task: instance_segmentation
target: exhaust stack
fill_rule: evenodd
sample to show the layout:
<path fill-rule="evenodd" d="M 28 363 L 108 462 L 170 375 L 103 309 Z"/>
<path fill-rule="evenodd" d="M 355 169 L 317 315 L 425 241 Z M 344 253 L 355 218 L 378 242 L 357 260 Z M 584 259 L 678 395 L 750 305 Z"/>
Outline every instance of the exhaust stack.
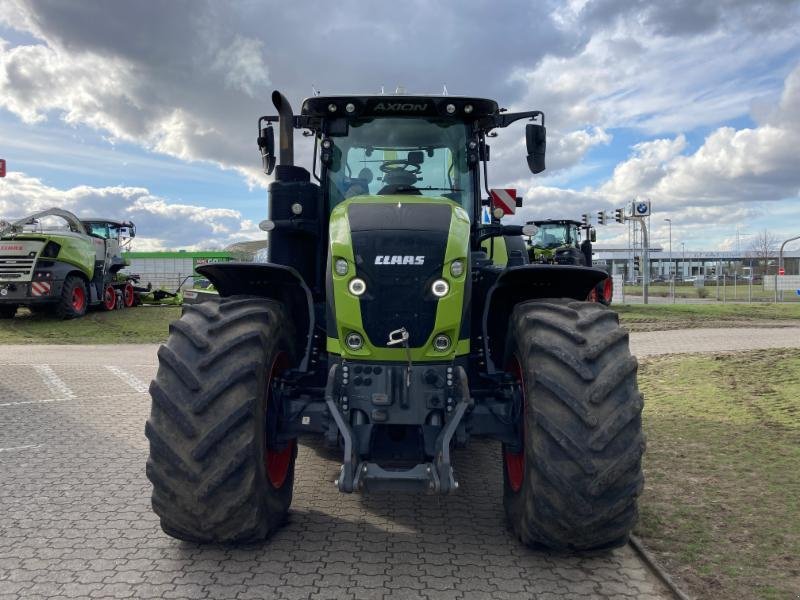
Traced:
<path fill-rule="evenodd" d="M 272 94 L 272 101 L 279 114 L 279 165 L 293 165 L 293 112 L 288 100 L 283 94 L 276 90 Z"/>

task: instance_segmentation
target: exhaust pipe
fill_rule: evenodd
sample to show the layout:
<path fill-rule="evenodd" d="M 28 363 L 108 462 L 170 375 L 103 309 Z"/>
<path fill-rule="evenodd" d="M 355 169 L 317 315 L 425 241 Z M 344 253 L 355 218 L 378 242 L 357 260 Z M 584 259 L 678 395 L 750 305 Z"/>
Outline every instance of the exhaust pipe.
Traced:
<path fill-rule="evenodd" d="M 279 114 L 279 165 L 293 165 L 293 112 L 288 100 L 283 94 L 276 90 L 272 94 L 272 101 Z"/>

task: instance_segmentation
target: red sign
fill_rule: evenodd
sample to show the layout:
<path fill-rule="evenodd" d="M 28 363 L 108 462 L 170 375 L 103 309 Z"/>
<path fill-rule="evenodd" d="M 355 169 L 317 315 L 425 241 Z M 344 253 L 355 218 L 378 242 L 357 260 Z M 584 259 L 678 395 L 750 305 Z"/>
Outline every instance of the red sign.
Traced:
<path fill-rule="evenodd" d="M 490 192 L 492 203 L 495 208 L 501 208 L 506 215 L 514 214 L 516 209 L 516 189 L 491 189 Z"/>
<path fill-rule="evenodd" d="M 5 159 L 0 159 L 0 177 L 5 177 L 6 173 L 6 163 Z"/>
<path fill-rule="evenodd" d="M 778 271 L 778 275 L 783 276 L 785 275 L 785 270 L 782 266 Z"/>

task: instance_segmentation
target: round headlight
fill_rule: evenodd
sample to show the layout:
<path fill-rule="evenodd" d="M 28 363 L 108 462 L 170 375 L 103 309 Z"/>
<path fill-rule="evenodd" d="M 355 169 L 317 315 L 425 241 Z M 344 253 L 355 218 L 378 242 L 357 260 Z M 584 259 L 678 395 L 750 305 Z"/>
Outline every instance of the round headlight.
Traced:
<path fill-rule="evenodd" d="M 348 263 L 346 259 L 342 258 L 337 258 L 334 263 L 334 269 L 337 275 L 343 276 L 347 274 L 348 270 Z"/>
<path fill-rule="evenodd" d="M 348 288 L 351 293 L 356 296 L 360 296 L 364 294 L 366 290 L 366 285 L 364 280 L 356 277 L 356 278 L 351 279 L 348 285 Z"/>
<path fill-rule="evenodd" d="M 464 112 L 467 114 L 471 114 L 473 110 L 473 106 L 470 104 L 468 104 L 464 106 Z"/>
<path fill-rule="evenodd" d="M 505 213 L 502 208 L 497 207 L 499 208 L 494 208 L 493 212 L 493 216 L 497 219 L 501 219 L 505 214 Z"/>
<path fill-rule="evenodd" d="M 433 345 L 435 350 L 441 352 L 447 351 L 450 347 L 451 341 L 449 337 L 444 334 L 439 334 L 434 338 Z"/>
<path fill-rule="evenodd" d="M 454 113 L 456 109 L 455 105 L 451 104 L 447 104 L 446 107 L 446 111 L 448 114 L 452 114 Z"/>
<path fill-rule="evenodd" d="M 291 205 L 291 210 L 294 215 L 299 215 L 303 212 L 303 208 L 302 204 L 296 202 Z"/>
<path fill-rule="evenodd" d="M 336 112 L 337 108 L 336 104 L 332 103 L 331 102 L 328 106 L 329 113 L 330 112 Z"/>
<path fill-rule="evenodd" d="M 352 350 L 357 350 L 363 347 L 363 337 L 358 333 L 354 332 L 350 332 L 345 338 L 345 342 L 348 348 Z"/>
<path fill-rule="evenodd" d="M 449 284 L 444 279 L 440 279 L 435 281 L 432 285 L 431 290 L 434 295 L 439 298 L 446 296 L 449 291 Z"/>
<path fill-rule="evenodd" d="M 450 270 L 452 277 L 460 277 L 464 272 L 464 264 L 462 260 L 454 260 L 451 264 Z"/>
<path fill-rule="evenodd" d="M 345 107 L 345 110 L 349 113 L 351 113 L 355 111 L 355 105 L 352 103 L 347 103 Z"/>

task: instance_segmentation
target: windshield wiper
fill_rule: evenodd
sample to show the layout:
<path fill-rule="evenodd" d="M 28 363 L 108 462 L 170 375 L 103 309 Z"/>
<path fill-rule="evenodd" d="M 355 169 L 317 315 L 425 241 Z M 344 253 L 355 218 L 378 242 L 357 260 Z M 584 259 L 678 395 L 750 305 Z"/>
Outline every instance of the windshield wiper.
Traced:
<path fill-rule="evenodd" d="M 403 186 L 403 188 L 409 187 L 410 190 L 412 188 L 420 191 L 427 190 L 431 191 L 434 190 L 441 191 L 456 192 L 460 192 L 464 190 L 457 188 L 433 187 L 425 187 L 407 186 Z"/>

